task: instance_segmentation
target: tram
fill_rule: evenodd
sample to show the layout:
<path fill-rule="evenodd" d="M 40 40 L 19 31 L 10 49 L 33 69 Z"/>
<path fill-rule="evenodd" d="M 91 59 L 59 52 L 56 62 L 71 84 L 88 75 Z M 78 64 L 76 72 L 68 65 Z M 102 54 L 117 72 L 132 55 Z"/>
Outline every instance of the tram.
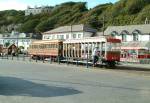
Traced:
<path fill-rule="evenodd" d="M 119 39 L 114 38 L 110 37 L 100 36 L 102 37 L 92 37 L 80 39 L 77 39 L 67 40 L 63 42 L 63 57 L 68 58 L 72 58 L 76 59 L 74 58 L 81 59 L 81 60 L 88 59 L 90 61 L 94 60 L 92 55 L 94 50 L 94 48 L 98 48 L 99 56 L 99 63 L 104 63 L 109 66 L 111 67 L 115 66 L 115 63 L 120 61 L 120 54 L 121 40 Z"/>
<path fill-rule="evenodd" d="M 28 50 L 28 52 L 34 60 L 36 57 L 37 59 L 54 58 L 61 60 L 65 60 L 67 58 L 71 59 L 72 61 L 79 60 L 86 60 L 91 61 L 93 60 L 93 56 L 92 56 L 94 48 L 96 47 L 98 48 L 99 56 L 99 63 L 104 63 L 109 66 L 115 66 L 115 63 L 120 61 L 120 48 L 121 40 L 115 38 L 109 37 L 102 36 L 98 37 L 92 37 L 80 39 L 59 40 L 52 40 L 46 41 L 42 40 L 38 41 L 34 41 L 30 46 Z"/>
<path fill-rule="evenodd" d="M 35 59 L 43 59 L 51 57 L 52 58 L 57 58 L 58 56 L 62 56 L 63 42 L 62 40 L 54 40 L 48 41 L 40 40 L 36 40 L 38 41 L 33 41 L 28 50 L 29 56 L 30 54 L 32 58 Z"/>

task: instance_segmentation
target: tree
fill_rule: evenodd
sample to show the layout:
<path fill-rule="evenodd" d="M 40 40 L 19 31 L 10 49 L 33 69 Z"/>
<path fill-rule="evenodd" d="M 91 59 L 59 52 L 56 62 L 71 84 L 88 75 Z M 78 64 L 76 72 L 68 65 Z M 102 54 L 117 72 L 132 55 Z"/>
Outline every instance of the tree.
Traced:
<path fill-rule="evenodd" d="M 150 14 L 149 16 L 150 12 L 150 5 L 147 5 L 138 15 L 134 22 L 139 23 L 137 24 L 142 23 L 144 23 L 146 18 L 148 18 L 150 21 Z"/>
<path fill-rule="evenodd" d="M 43 21 L 37 25 L 35 29 L 37 33 L 38 32 L 43 32 L 48 30 L 53 29 L 57 21 L 57 17 L 51 17 L 53 18 L 49 18 L 48 20 Z"/>
<path fill-rule="evenodd" d="M 35 19 L 36 20 L 32 19 L 34 20 L 30 20 L 23 24 L 20 29 L 20 32 L 31 33 L 35 32 L 35 28 L 39 22 L 39 20 Z"/>
<path fill-rule="evenodd" d="M 6 48 L 7 47 L 10 45 L 10 42 L 7 42 L 4 44 Z"/>

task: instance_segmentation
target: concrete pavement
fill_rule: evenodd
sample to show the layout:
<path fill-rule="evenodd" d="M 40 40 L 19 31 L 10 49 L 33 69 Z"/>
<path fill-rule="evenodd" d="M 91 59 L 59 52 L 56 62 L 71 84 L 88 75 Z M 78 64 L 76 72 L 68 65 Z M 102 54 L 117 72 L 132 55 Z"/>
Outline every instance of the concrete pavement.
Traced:
<path fill-rule="evenodd" d="M 22 62 L 7 60 L 1 60 L 0 63 L 0 99 L 0 103 L 149 103 L 150 101 L 149 94 L 150 96 L 150 77 L 148 76 L 135 75 L 131 73 L 119 72 L 117 71 L 107 70 L 87 69 L 83 67 L 78 67 L 71 65 L 69 66 L 61 64 L 60 65 L 56 64 L 48 64 L 29 62 Z"/>

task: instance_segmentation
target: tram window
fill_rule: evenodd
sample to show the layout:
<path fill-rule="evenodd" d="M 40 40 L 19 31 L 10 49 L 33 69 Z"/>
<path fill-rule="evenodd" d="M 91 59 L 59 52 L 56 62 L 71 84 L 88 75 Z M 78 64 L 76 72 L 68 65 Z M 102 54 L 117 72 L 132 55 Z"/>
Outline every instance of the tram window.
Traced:
<path fill-rule="evenodd" d="M 49 44 L 47 44 L 47 49 L 49 49 Z"/>
<path fill-rule="evenodd" d="M 54 46 L 55 45 L 51 44 L 51 48 L 54 48 Z"/>
<path fill-rule="evenodd" d="M 48 44 L 48 48 L 50 49 L 50 44 Z"/>
<path fill-rule="evenodd" d="M 56 44 L 56 48 L 58 48 L 58 44 Z"/>
<path fill-rule="evenodd" d="M 58 48 L 58 46 L 59 45 L 55 44 L 55 48 Z"/>
<path fill-rule="evenodd" d="M 42 49 L 42 45 L 40 45 L 40 49 Z"/>
<path fill-rule="evenodd" d="M 59 45 L 59 50 L 62 50 L 62 45 Z"/>
<path fill-rule="evenodd" d="M 43 48 L 44 50 L 46 45 L 44 44 L 43 44 Z"/>
<path fill-rule="evenodd" d="M 50 48 L 52 48 L 52 44 L 50 44 Z"/>
<path fill-rule="evenodd" d="M 53 44 L 53 48 L 55 48 L 55 44 Z"/>

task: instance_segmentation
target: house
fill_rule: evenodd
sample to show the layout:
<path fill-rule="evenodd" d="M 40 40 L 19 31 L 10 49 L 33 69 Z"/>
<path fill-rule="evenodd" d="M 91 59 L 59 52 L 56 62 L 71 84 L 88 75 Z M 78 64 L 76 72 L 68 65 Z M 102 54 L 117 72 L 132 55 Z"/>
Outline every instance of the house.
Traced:
<path fill-rule="evenodd" d="M 121 56 L 123 61 L 125 61 L 126 59 L 126 61 L 130 60 L 132 61 L 139 62 L 140 59 L 146 58 L 150 58 L 150 24 L 144 24 L 140 25 L 134 25 L 118 26 L 110 26 L 105 30 L 104 34 L 107 35 L 117 38 L 122 40 L 121 50 L 122 52 L 122 56 Z"/>
<path fill-rule="evenodd" d="M 15 55 L 17 51 L 17 46 L 15 44 L 11 44 L 7 47 L 3 47 L 2 53 L 5 55 L 6 54 L 11 55 L 11 54 Z"/>
<path fill-rule="evenodd" d="M 46 6 L 38 7 L 35 6 L 34 8 L 28 7 L 25 11 L 25 16 L 32 15 L 34 15 L 42 13 L 50 13 L 53 8 L 53 7 Z"/>
<path fill-rule="evenodd" d="M 110 26 L 105 30 L 104 34 L 106 35 L 110 35 L 114 37 L 118 38 L 122 40 L 122 42 L 137 41 L 150 41 L 150 31 L 149 27 L 150 29 L 150 24 L 145 24 L 141 25 L 135 25 L 119 26 Z"/>
<path fill-rule="evenodd" d="M 13 31 L 9 36 L 2 36 L 1 34 L 0 39 L 0 45 L 3 45 L 3 47 L 6 47 L 10 45 L 14 44 L 18 47 L 23 47 L 25 52 L 26 50 L 27 52 L 27 49 L 31 43 L 32 41 L 33 40 L 29 37 L 26 37 L 26 34 L 22 33 L 19 33 L 19 34 Z"/>
<path fill-rule="evenodd" d="M 47 31 L 43 33 L 43 38 L 41 39 L 45 40 L 60 39 L 65 39 L 63 40 L 72 39 L 81 39 L 81 38 L 94 36 L 96 34 L 96 30 L 89 27 L 85 25 L 81 24 L 79 25 L 75 25 L 65 26 L 59 27 L 55 29 L 48 31 Z"/>

